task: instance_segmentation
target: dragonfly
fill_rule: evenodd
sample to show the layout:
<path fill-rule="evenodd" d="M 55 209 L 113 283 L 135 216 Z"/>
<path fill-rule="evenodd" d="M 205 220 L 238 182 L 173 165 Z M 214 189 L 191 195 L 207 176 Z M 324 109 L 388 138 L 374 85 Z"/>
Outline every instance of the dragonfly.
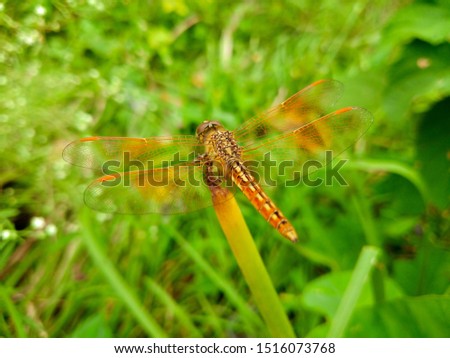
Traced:
<path fill-rule="evenodd" d="M 167 214 L 182 213 L 202 209 L 213 205 L 211 191 L 216 188 L 239 189 L 266 221 L 284 237 L 293 242 L 299 239 L 294 227 L 267 193 L 268 182 L 272 183 L 271 173 L 277 170 L 279 163 L 284 161 L 290 164 L 286 173 L 294 173 L 300 178 L 305 174 L 302 170 L 304 163 L 313 160 L 317 163 L 327 164 L 327 157 L 323 154 L 330 151 L 337 156 L 354 144 L 368 129 L 373 121 L 372 115 L 365 109 L 358 107 L 347 107 L 332 111 L 333 106 L 343 93 L 343 85 L 335 80 L 321 80 L 311 84 L 273 108 L 246 121 L 234 131 L 227 130 L 220 122 L 213 120 L 205 121 L 198 126 L 195 135 L 164 136 L 144 138 L 94 136 L 80 139 L 68 144 L 63 153 L 63 158 L 73 165 L 102 171 L 102 176 L 93 181 L 85 190 L 84 199 L 87 206 L 100 212 L 142 214 L 154 213 Z M 271 168 L 259 164 L 264 162 L 268 155 L 275 159 Z M 283 186 L 283 182 L 276 181 L 277 186 Z M 275 178 L 284 178 L 282 174 Z"/>

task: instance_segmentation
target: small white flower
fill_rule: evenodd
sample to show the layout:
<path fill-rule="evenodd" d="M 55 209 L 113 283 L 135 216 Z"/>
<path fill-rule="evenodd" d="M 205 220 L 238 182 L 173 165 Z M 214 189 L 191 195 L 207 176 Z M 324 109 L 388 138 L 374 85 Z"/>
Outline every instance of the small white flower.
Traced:
<path fill-rule="evenodd" d="M 47 225 L 45 229 L 45 233 L 50 236 L 55 236 L 57 232 L 57 228 L 54 224 L 50 224 L 48 225 Z"/>
<path fill-rule="evenodd" d="M 40 230 L 44 228 L 45 226 L 45 219 L 41 217 L 33 217 L 31 221 L 31 225 L 33 229 Z"/>
<path fill-rule="evenodd" d="M 46 8 L 41 5 L 37 5 L 35 9 L 35 13 L 40 16 L 42 16 L 46 14 L 47 10 Z"/>
<path fill-rule="evenodd" d="M 3 230 L 1 233 L 1 237 L 3 240 L 7 240 L 11 238 L 13 235 L 12 236 L 12 231 L 10 230 Z"/>

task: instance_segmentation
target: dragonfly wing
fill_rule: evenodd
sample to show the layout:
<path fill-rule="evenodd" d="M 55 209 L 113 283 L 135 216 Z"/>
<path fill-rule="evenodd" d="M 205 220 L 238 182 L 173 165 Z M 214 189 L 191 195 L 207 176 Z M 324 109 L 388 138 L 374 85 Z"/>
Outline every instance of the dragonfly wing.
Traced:
<path fill-rule="evenodd" d="M 172 214 L 193 211 L 207 207 L 212 206 L 210 187 L 204 181 L 205 169 L 204 165 L 180 165 L 171 167 L 149 170 L 128 172 L 105 176 L 96 180 L 86 189 L 84 197 L 86 205 L 95 210 L 103 212 L 131 214 L 144 214 L 151 213 Z"/>
<path fill-rule="evenodd" d="M 141 138 L 119 137 L 91 137 L 85 138 L 72 142 L 64 149 L 63 158 L 68 162 L 74 165 L 87 168 L 98 169 L 103 169 L 107 166 L 111 165 L 116 167 L 118 171 L 124 171 L 140 169 L 149 169 L 174 165 L 184 162 L 191 162 L 202 149 L 195 136 L 176 136 L 172 137 L 159 137 Z M 109 172 L 103 170 L 104 174 Z"/>
<path fill-rule="evenodd" d="M 245 122 L 234 133 L 236 140 L 242 145 L 249 145 L 269 138 L 278 136 L 282 133 L 289 132 L 299 128 L 308 123 L 329 113 L 337 100 L 341 97 L 343 90 L 343 86 L 340 82 L 333 80 L 320 80 L 308 86 L 272 109 Z"/>
<path fill-rule="evenodd" d="M 293 175 L 300 178 L 313 169 L 318 169 L 343 152 L 359 139 L 368 129 L 373 121 L 373 117 L 367 110 L 356 107 L 346 107 L 331 113 L 290 132 L 255 143 L 243 148 L 243 158 L 252 171 L 267 183 L 270 179 L 284 175 L 292 178 Z M 330 158 L 330 151 L 333 153 Z"/>

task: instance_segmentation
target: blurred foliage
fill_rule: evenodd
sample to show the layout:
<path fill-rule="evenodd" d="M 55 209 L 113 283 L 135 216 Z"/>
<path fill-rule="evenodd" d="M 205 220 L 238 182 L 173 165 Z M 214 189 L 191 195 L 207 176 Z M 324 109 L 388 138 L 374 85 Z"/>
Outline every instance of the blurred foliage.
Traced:
<path fill-rule="evenodd" d="M 16 2 L 11 0 L 0 4 L 0 337 L 138 337 L 151 335 L 223 337 L 268 336 L 212 210 L 168 217 L 105 215 L 85 209 L 81 196 L 93 173 L 78 170 L 61 161 L 61 151 L 71 140 L 90 135 L 145 136 L 193 133 L 199 122 L 213 117 L 231 128 L 320 78 L 336 78 L 347 86 L 341 105 L 364 106 L 374 114 L 375 124 L 355 146 L 350 164 L 343 171 L 349 187 L 300 187 L 277 191 L 273 197 L 304 240 L 294 246 L 281 237 L 242 199 L 241 208 L 297 335 L 325 336 L 363 245 L 377 246 L 384 252 L 373 277 L 365 285 L 345 334 L 354 337 L 448 337 L 450 333 L 450 255 L 449 164 L 450 142 L 450 11 L 446 0 L 408 2 L 403 0 L 336 1 L 195 1 L 33 0 Z"/>

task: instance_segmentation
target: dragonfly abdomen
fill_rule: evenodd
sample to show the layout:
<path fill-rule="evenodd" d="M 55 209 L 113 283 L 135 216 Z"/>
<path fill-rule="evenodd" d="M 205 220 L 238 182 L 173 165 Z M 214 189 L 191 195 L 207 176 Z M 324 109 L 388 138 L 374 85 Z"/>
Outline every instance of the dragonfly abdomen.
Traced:
<path fill-rule="evenodd" d="M 274 203 L 267 195 L 242 163 L 236 162 L 231 165 L 232 171 L 232 178 L 235 183 L 252 204 L 265 219 L 286 238 L 293 242 L 297 241 L 297 235 L 292 225 Z"/>

